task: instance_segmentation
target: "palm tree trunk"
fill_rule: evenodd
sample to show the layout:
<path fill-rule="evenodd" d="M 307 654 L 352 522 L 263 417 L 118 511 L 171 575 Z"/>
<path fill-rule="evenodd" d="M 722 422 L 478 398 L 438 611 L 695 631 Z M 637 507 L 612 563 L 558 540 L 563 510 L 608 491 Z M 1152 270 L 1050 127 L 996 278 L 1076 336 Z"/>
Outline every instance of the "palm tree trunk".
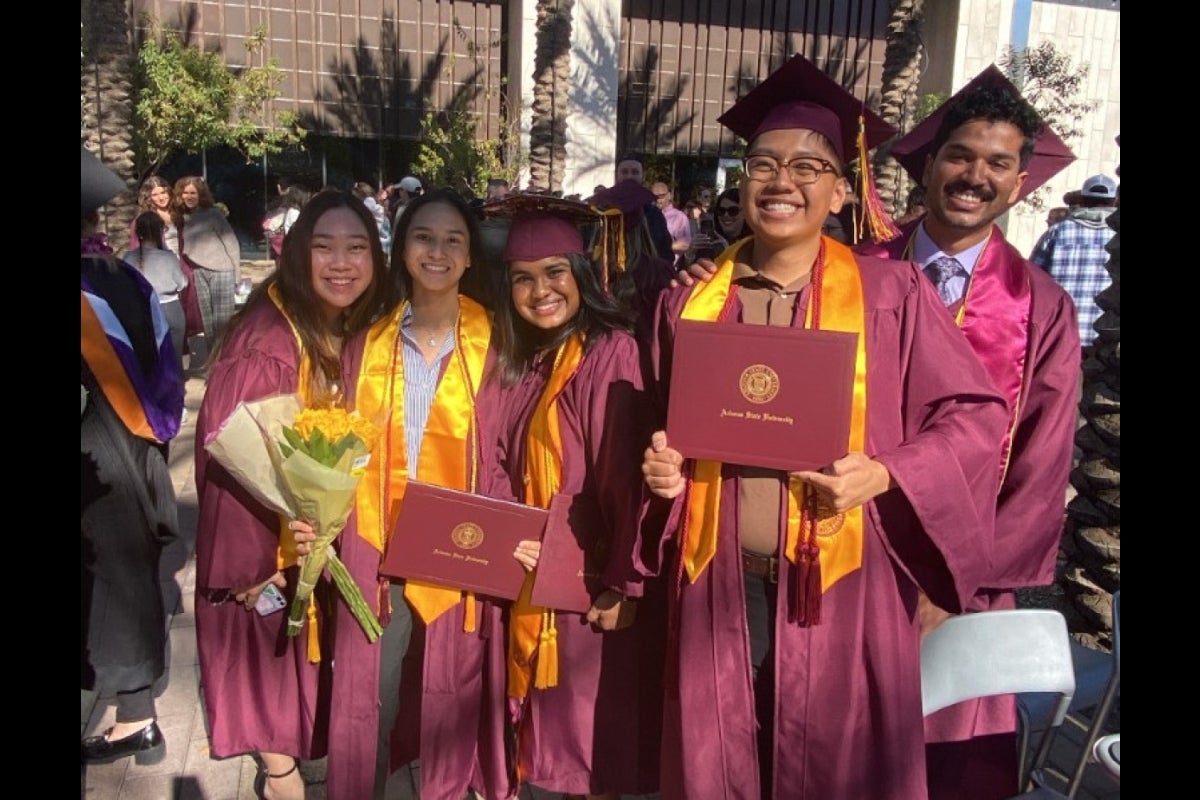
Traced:
<path fill-rule="evenodd" d="M 1069 504 L 1063 547 L 1067 565 L 1061 583 L 1084 628 L 1082 639 L 1106 647 L 1112 647 L 1112 594 L 1120 586 L 1120 208 L 1108 216 L 1108 224 L 1115 232 L 1107 246 L 1110 257 L 1107 268 L 1113 283 L 1096 297 L 1103 314 L 1095 324 L 1098 336 L 1083 367 L 1082 409 L 1086 424 L 1077 432 L 1076 444 L 1081 452 L 1078 468 L 1072 473 L 1071 482 L 1078 495 Z"/>
<path fill-rule="evenodd" d="M 539 0 L 537 10 L 534 92 L 530 138 L 530 188 L 539 191 L 557 192 L 562 189 L 566 157 L 566 121 L 569 98 L 570 76 L 570 46 L 574 0 Z"/>
<path fill-rule="evenodd" d="M 882 78 L 880 116 L 903 133 L 912 126 L 923 55 L 922 30 L 925 0 L 889 0 L 889 6 L 884 67 Z M 882 200 L 893 217 L 903 213 L 907 194 L 907 183 L 902 166 L 888 155 L 889 148 L 885 145 L 877 151 L 874 161 L 876 185 Z"/>
<path fill-rule="evenodd" d="M 131 129 L 132 109 L 132 51 L 129 41 L 130 29 L 127 3 L 123 0 L 83 0 L 81 4 L 81 138 L 84 144 L 133 188 L 138 178 L 133 156 Z M 133 192 L 116 196 L 102 211 L 102 230 L 106 230 L 111 245 L 119 252 L 127 245 L 129 227 L 136 210 L 136 198 Z"/>

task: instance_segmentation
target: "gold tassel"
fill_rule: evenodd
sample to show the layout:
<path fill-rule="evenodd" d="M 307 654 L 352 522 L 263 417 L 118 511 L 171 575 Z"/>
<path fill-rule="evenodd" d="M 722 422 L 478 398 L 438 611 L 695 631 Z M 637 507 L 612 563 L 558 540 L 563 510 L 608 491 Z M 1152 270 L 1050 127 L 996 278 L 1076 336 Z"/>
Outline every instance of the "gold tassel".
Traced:
<path fill-rule="evenodd" d="M 890 241 L 900 236 L 901 232 L 887 213 L 876 188 L 870 170 L 866 144 L 865 118 L 860 114 L 857 141 L 858 156 L 860 167 L 860 184 L 858 195 L 862 200 L 864 212 L 856 233 L 856 239 L 861 240 L 865 227 L 876 244 Z"/>
<path fill-rule="evenodd" d="M 316 600 L 315 596 L 311 596 L 306 612 L 308 629 L 307 655 L 309 663 L 320 663 L 321 656 L 317 615 Z"/>
<path fill-rule="evenodd" d="M 467 591 L 465 598 L 464 621 L 463 630 L 467 633 L 473 633 L 477 630 L 476 609 L 476 601 L 474 593 Z"/>
<path fill-rule="evenodd" d="M 534 688 L 541 689 L 551 688 L 558 685 L 558 671 L 557 632 L 555 624 L 555 611 L 548 609 L 542 612 L 542 627 L 539 640 Z"/>

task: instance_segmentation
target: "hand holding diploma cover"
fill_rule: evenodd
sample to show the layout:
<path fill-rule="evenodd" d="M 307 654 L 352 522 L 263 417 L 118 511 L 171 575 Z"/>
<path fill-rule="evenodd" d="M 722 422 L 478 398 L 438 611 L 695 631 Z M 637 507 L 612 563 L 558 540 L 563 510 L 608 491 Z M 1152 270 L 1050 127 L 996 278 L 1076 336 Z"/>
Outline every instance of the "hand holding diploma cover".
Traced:
<path fill-rule="evenodd" d="M 303 409 L 298 395 L 283 395 L 240 404 L 204 447 L 257 501 L 289 518 L 309 520 L 318 536 L 301 566 L 300 576 L 289 616 L 288 636 L 300 633 L 316 582 L 325 567 L 371 642 L 381 634 L 380 624 L 332 547 L 354 507 L 356 489 L 374 443 L 373 424 L 341 408 Z"/>
<path fill-rule="evenodd" d="M 734 325 L 681 319 L 677 326 L 671 374 L 667 426 L 671 446 L 688 458 L 792 471 L 820 469 L 847 454 L 854 383 L 857 333 L 744 324 Z"/>
<path fill-rule="evenodd" d="M 581 544 L 587 538 L 581 535 L 590 522 L 593 526 L 602 518 L 597 507 L 588 505 L 584 498 L 577 495 L 558 493 L 551 499 L 541 552 L 530 600 L 536 606 L 585 614 L 592 608 L 594 594 L 599 595 L 598 573 L 589 555 Z"/>
<path fill-rule="evenodd" d="M 518 596 L 526 574 L 522 565 L 511 556 L 521 540 L 541 540 L 546 521 L 547 510 L 415 481 L 409 481 L 380 571 L 389 576 L 422 581 L 510 600 Z"/>

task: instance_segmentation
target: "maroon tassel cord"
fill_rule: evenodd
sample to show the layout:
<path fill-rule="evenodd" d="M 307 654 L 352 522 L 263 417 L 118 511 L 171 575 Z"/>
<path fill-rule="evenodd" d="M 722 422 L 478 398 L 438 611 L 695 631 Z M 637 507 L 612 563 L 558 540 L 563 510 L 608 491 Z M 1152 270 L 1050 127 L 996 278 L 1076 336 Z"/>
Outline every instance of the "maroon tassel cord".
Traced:
<path fill-rule="evenodd" d="M 814 491 L 808 490 L 802 512 L 800 535 L 796 560 L 792 621 L 803 628 L 820 624 L 821 598 L 821 570 L 819 558 L 819 547 L 817 543 L 817 506 Z"/>

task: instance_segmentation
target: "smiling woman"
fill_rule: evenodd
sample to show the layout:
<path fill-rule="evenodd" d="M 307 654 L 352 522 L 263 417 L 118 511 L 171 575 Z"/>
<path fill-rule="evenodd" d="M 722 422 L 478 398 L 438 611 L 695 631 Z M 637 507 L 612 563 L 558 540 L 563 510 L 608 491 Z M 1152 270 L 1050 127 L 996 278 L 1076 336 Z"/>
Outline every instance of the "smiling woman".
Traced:
<path fill-rule="evenodd" d="M 589 259 L 579 225 L 600 221 L 589 206 L 533 196 L 510 196 L 504 203 L 486 207 L 487 213 L 509 213 L 513 219 L 504 254 L 507 295 L 496 308 L 500 382 L 506 389 L 506 418 L 497 442 L 483 452 L 496 463 L 483 469 L 492 496 L 545 508 L 556 498 L 571 501 L 569 532 L 595 559 L 600 580 L 586 614 L 541 608 L 531 601 L 540 543 L 522 542 L 518 559 L 531 573 L 508 618 L 508 699 L 517 712 L 515 730 L 493 731 L 496 738 L 518 742 L 518 773 L 541 789 L 596 798 L 655 791 L 658 765 L 644 754 L 657 751 L 655 732 L 662 709 L 645 699 L 662 695 L 646 676 L 661 676 L 661 662 L 654 659 L 663 638 L 655 603 L 638 603 L 643 588 L 629 547 L 639 522 L 640 478 L 636 464 L 648 431 L 649 398 L 645 397 L 638 346 L 632 334 L 632 316 L 601 287 L 604 266 Z M 631 689 L 629 676 L 637 676 L 638 687 Z"/>
<path fill-rule="evenodd" d="M 313 229 L 311 249 L 311 279 L 314 293 L 322 309 L 327 324 L 334 326 L 342 313 L 360 298 L 371 282 L 373 275 L 371 244 L 371 233 L 358 216 L 348 208 L 332 208 L 318 219 Z"/>
<path fill-rule="evenodd" d="M 319 629 L 307 626 L 294 640 L 283 637 L 286 615 L 261 616 L 250 610 L 269 585 L 289 594 L 296 581 L 296 544 L 290 534 L 282 537 L 279 517 L 253 499 L 201 447 L 197 449 L 195 474 L 199 506 L 197 530 L 197 642 L 212 753 L 219 758 L 257 751 L 264 767 L 257 784 L 273 796 L 298 796 L 304 788 L 294 760 L 324 756 L 324 736 L 313 724 L 323 664 L 310 662 Z M 232 321 L 212 363 L 197 425 L 196 442 L 207 442 L 240 403 L 278 394 L 299 393 L 307 406 L 338 393 L 342 385 L 341 338 L 365 329 L 387 294 L 385 259 L 370 215 L 361 202 L 344 192 L 320 192 L 305 206 L 285 240 L 278 269 L 264 281 Z M 272 699 L 270 703 L 246 703 L 246 698 Z M 244 600 L 241 604 L 224 602 L 232 596 Z"/>

